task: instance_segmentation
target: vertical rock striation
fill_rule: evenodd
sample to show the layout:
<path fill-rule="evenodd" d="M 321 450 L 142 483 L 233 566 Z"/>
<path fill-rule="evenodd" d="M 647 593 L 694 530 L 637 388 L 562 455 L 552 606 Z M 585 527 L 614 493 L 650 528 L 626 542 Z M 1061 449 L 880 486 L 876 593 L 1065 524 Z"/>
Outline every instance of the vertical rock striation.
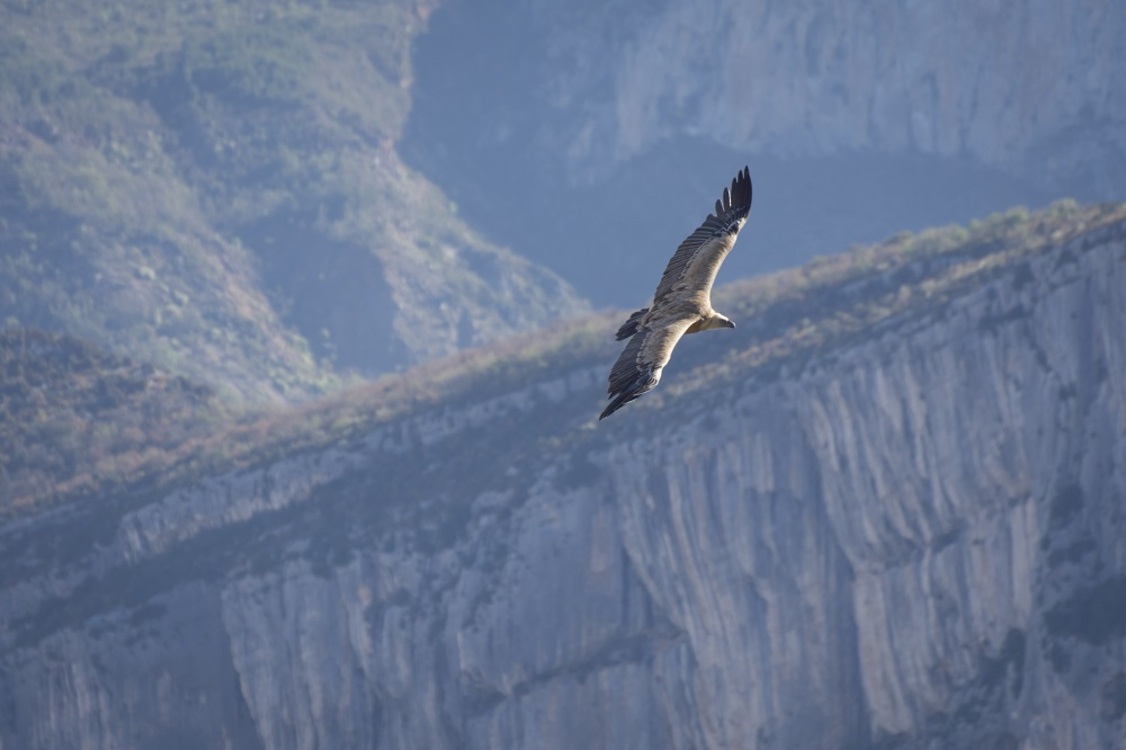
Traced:
<path fill-rule="evenodd" d="M 893 152 L 913 151 L 944 156 L 967 155 L 991 164 L 1042 173 L 1100 169 L 1099 160 L 1113 156 L 1114 166 L 1103 164 L 1102 180 L 1121 173 L 1126 145 L 1112 124 L 1126 119 L 1122 36 L 1126 29 L 1126 13 L 1120 5 L 1104 0 L 1018 4 L 1001 0 L 985 3 L 883 2 L 846 7 L 831 3 L 718 3 L 703 1 L 670 5 L 639 30 L 635 42 L 623 49 L 616 79 L 616 145 L 621 155 L 635 153 L 660 139 L 681 132 L 705 132 L 719 142 L 755 149 L 779 149 L 795 154 L 870 148 Z"/>
<path fill-rule="evenodd" d="M 1050 187 L 1079 178 L 1098 182 L 1097 193 L 1121 189 L 1126 148 L 1122 125 L 1126 118 L 1126 53 L 1120 41 L 1126 33 L 1126 9 L 1111 0 L 1015 2 L 905 2 L 893 0 L 846 6 L 820 0 L 796 2 L 706 0 L 672 3 L 656 1 L 644 4 L 611 2 L 579 15 L 566 3 L 519 4 L 499 17 L 481 16 L 455 2 L 446 10 L 471 29 L 471 41 L 448 38 L 504 79 L 507 91 L 495 94 L 496 116 L 481 118 L 478 148 L 492 147 L 532 134 L 543 157 L 560 157 L 572 178 L 595 175 L 668 139 L 695 136 L 745 152 L 806 156 L 867 151 L 965 157 L 1026 175 Z M 510 26 L 535 43 L 517 47 L 491 43 L 497 29 Z"/>

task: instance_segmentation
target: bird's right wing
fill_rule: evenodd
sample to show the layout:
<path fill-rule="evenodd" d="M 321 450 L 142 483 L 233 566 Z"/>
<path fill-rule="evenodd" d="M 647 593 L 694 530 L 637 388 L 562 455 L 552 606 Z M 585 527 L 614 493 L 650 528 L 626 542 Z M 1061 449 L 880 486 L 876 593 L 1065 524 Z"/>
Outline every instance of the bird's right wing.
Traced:
<path fill-rule="evenodd" d="M 664 322 L 657 321 L 655 327 L 643 326 L 633 335 L 611 370 L 608 381 L 608 397 L 612 400 L 598 419 L 602 419 L 656 386 L 660 380 L 662 368 L 667 364 L 676 345 L 693 322 L 692 317 Z"/>

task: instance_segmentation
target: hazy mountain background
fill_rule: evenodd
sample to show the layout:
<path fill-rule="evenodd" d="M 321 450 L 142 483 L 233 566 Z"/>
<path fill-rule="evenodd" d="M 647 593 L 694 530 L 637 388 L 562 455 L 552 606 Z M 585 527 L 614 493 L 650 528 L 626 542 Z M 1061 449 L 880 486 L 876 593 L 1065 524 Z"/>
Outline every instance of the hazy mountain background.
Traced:
<path fill-rule="evenodd" d="M 1126 93 L 1126 9 L 1112 2 L 876 2 L 843 6 L 830 2 L 573 2 L 446 3 L 416 43 L 414 96 L 402 143 L 409 160 L 434 177 L 477 225 L 561 273 L 597 303 L 629 306 L 651 293 L 652 267 L 660 264 L 675 238 L 690 230 L 737 165 L 750 161 L 756 188 L 752 247 L 730 257 L 723 279 L 799 264 L 815 255 L 836 252 L 852 242 L 875 242 L 892 233 L 967 220 L 1017 204 L 1042 205 L 1064 194 L 1083 201 L 1126 198 Z"/>
<path fill-rule="evenodd" d="M 0 269 L 0 311 L 8 326 L 31 326 L 70 333 L 175 370 L 251 401 L 297 400 L 329 388 L 346 374 L 374 375 L 482 343 L 585 309 L 565 281 L 484 239 L 456 216 L 448 198 L 431 181 L 402 165 L 394 148 L 410 108 L 411 44 L 429 8 L 409 3 L 327 6 L 296 3 L 112 3 L 100 5 L 62 2 L 4 5 L 2 96 L 3 265 Z"/>
<path fill-rule="evenodd" d="M 1112 2 L 738 2 L 714 0 L 612 2 L 78 2 L 18 0 L 0 10 L 0 747 L 517 747 L 1102 748 L 1126 746 L 1126 280 L 1126 36 L 1126 7 Z M 645 303 L 668 256 L 744 163 L 756 183 L 752 219 L 720 276 L 719 305 L 740 328 L 684 341 L 657 392 L 597 424 L 619 311 Z"/>

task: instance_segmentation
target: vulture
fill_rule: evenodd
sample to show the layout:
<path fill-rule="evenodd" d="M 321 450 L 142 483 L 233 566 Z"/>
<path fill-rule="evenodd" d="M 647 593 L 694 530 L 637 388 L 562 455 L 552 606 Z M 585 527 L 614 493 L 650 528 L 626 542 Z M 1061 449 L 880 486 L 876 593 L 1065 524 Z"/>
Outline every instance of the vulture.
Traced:
<path fill-rule="evenodd" d="M 752 202 L 752 186 L 748 168 L 744 167 L 716 203 L 714 214 L 709 214 L 699 227 L 681 243 L 668 263 L 649 307 L 633 312 L 616 333 L 616 340 L 629 340 L 608 377 L 608 397 L 611 401 L 600 416 L 601 420 L 655 387 L 661 378 L 662 369 L 669 361 L 673 350 L 683 335 L 706 330 L 735 327 L 735 323 L 712 308 L 710 295 L 719 267 L 734 245 L 739 231 L 746 222 Z"/>

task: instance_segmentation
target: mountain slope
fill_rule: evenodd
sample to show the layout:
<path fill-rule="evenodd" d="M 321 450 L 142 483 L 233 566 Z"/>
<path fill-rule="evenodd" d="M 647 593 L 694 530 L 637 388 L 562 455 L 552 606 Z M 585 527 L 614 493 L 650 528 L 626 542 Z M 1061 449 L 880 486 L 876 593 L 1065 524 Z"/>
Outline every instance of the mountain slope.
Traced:
<path fill-rule="evenodd" d="M 258 402 L 298 399 L 326 389 L 346 373 L 377 374 L 496 339 L 583 309 L 582 301 L 558 277 L 484 241 L 464 224 L 442 192 L 400 163 L 393 147 L 410 106 L 410 39 L 423 25 L 429 6 L 409 2 L 385 3 L 373 8 L 296 3 L 121 4 L 100 7 L 58 0 L 30 5 L 6 4 L 0 50 L 0 237 L 0 322 L 68 332 L 212 384 L 225 393 Z"/>
<path fill-rule="evenodd" d="M 165 458 L 231 420 L 230 412 L 212 390 L 175 375 L 109 355 L 77 339 L 26 329 L 0 330 L 0 505 L 0 514 L 25 512 L 37 502 L 64 495 L 90 492 L 102 483 L 117 484 L 140 472 L 162 471 L 168 466 Z"/>
<path fill-rule="evenodd" d="M 1104 748 L 1124 740 L 1126 619 L 1122 610 L 1126 373 L 1126 207 L 1060 207 L 1029 217 L 1017 211 L 973 225 L 913 235 L 723 289 L 721 304 L 740 328 L 685 340 L 661 387 L 600 425 L 596 420 L 617 317 L 602 317 L 499 351 L 464 356 L 229 435 L 232 446 L 256 445 L 233 461 L 218 454 L 196 458 L 206 475 L 148 479 L 0 526 L 0 666 L 0 739 L 13 746 L 190 744 L 247 747 L 965 747 Z"/>

